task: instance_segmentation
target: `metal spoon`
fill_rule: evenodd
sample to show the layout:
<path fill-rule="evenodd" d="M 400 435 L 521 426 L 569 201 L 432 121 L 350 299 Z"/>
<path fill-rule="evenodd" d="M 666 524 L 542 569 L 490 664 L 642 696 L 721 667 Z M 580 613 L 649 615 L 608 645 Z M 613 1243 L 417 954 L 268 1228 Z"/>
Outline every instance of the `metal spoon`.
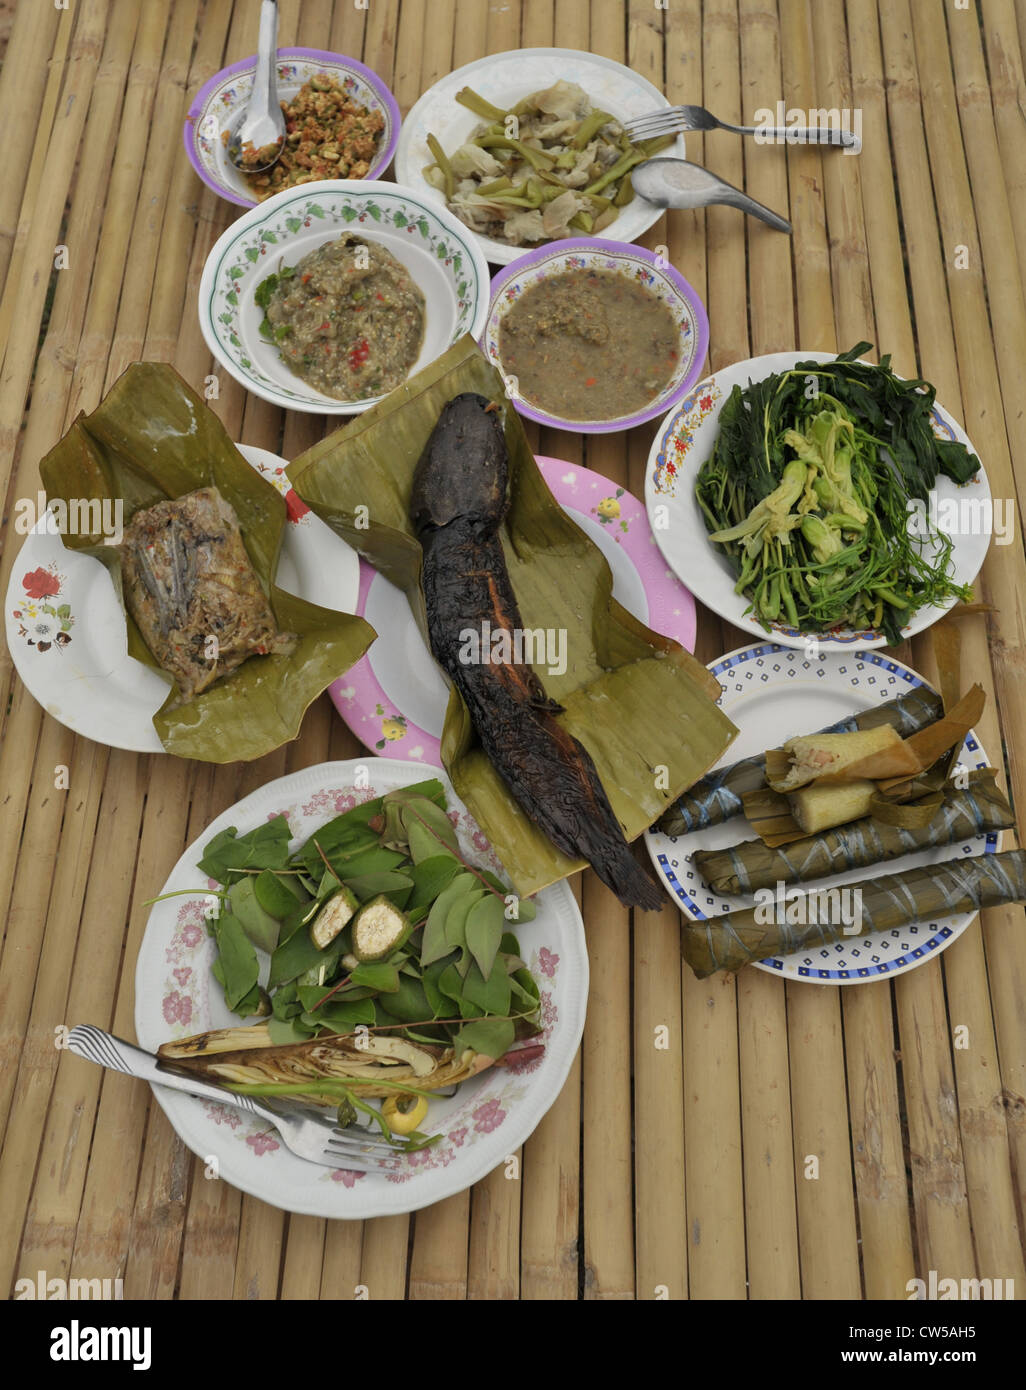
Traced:
<path fill-rule="evenodd" d="M 278 161 L 285 141 L 286 129 L 278 97 L 275 63 L 277 48 L 278 16 L 277 0 L 262 0 L 259 33 L 257 61 L 251 93 L 245 110 L 230 134 L 227 149 L 228 158 L 241 172 L 258 173 L 270 168 Z"/>
<path fill-rule="evenodd" d="M 701 166 L 685 160 L 659 156 L 639 164 L 631 171 L 632 186 L 637 194 L 660 207 L 669 208 L 694 209 L 712 204 L 724 204 L 735 207 L 765 222 L 776 230 L 789 233 L 793 231 L 790 222 Z"/>

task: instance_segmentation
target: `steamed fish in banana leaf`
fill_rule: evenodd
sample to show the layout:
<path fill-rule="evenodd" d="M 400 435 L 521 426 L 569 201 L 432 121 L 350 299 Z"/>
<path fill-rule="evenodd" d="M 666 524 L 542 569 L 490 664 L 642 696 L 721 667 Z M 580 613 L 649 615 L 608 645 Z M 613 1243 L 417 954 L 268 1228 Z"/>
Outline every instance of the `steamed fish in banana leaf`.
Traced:
<path fill-rule="evenodd" d="M 361 618 L 326 610 L 277 588 L 274 578 L 287 515 L 283 497 L 240 455 L 217 417 L 168 364 L 147 362 L 130 365 L 91 415 L 81 415 L 39 466 L 49 498 L 112 504 L 125 529 L 129 555 L 102 533 L 63 535 L 64 545 L 102 560 L 127 611 L 128 652 L 133 658 L 175 680 L 153 723 L 167 752 L 220 763 L 259 757 L 296 737 L 307 705 L 360 658 L 375 634 Z M 179 529 L 147 572 L 144 556 L 129 540 L 161 520 Z M 181 583 L 205 569 L 210 584 L 198 608 L 189 600 Z M 249 570 L 244 580 L 229 574 L 243 562 L 226 513 L 213 514 L 223 504 L 233 515 Z M 234 655 L 255 645 L 253 657 L 236 663 Z"/>
<path fill-rule="evenodd" d="M 554 500 L 531 454 L 520 418 L 506 400 L 501 376 L 467 337 L 378 405 L 307 451 L 289 467 L 289 476 L 302 499 L 392 582 L 404 589 L 426 639 L 427 623 L 421 579 L 422 553 L 410 514 L 415 469 L 447 403 L 464 392 L 481 395 L 499 412 L 509 461 L 508 507 L 497 536 L 524 631 L 566 631 L 568 660 L 562 673 L 532 662 L 560 727 L 588 753 L 626 841 L 633 840 L 720 757 L 738 731 L 714 703 L 720 688 L 703 666 L 674 642 L 651 631 L 628 614 L 612 597 L 612 575 L 603 554 Z M 523 810 L 483 747 L 462 692 L 452 689 L 441 739 L 442 759 L 457 792 L 484 831 L 519 892 L 525 896 L 584 867 L 586 860 L 561 848 Z"/>
<path fill-rule="evenodd" d="M 121 556 L 125 603 L 153 656 L 177 684 L 184 703 L 255 654 L 292 651 L 294 635 L 279 633 L 269 604 L 246 553 L 235 513 L 216 488 L 205 488 L 136 512 L 125 534 Z"/>

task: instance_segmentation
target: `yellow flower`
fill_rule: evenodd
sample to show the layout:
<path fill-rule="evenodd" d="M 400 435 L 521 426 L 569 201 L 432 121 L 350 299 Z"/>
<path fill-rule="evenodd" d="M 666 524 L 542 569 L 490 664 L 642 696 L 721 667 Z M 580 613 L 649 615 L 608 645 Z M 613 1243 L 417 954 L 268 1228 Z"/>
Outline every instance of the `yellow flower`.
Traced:
<path fill-rule="evenodd" d="M 597 509 L 599 515 L 608 519 L 618 518 L 621 513 L 620 501 L 614 497 L 606 497 L 599 502 Z"/>
<path fill-rule="evenodd" d="M 389 741 L 394 741 L 404 738 L 406 731 L 405 722 L 400 719 L 394 718 L 389 718 L 382 721 L 381 731 L 383 738 Z"/>

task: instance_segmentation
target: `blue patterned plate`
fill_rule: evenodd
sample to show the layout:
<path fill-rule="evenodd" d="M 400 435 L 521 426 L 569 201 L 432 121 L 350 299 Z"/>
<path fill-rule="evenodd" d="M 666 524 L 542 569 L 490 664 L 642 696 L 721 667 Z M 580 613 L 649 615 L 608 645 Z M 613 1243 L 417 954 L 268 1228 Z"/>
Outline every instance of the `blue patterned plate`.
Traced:
<path fill-rule="evenodd" d="M 764 643 L 736 650 L 709 665 L 723 689 L 718 704 L 741 731 L 722 761 L 725 766 L 779 744 L 789 737 L 817 731 L 847 716 L 927 684 L 913 670 L 877 651 L 825 652 L 809 657 L 795 649 Z M 864 936 L 852 935 L 833 945 L 759 962 L 755 967 L 788 979 L 841 985 L 892 977 L 915 968 L 941 951 L 970 925 L 976 914 L 968 913 Z M 714 893 L 692 866 L 695 851 L 720 849 L 755 837 L 744 817 L 736 818 L 677 838 L 653 829 L 646 833 L 646 844 L 659 877 L 681 912 L 696 921 L 752 905 L 750 899 Z M 996 852 L 1000 847 L 1001 833 L 990 833 L 963 842 L 906 855 L 889 863 L 811 881 L 804 887 L 838 886 L 945 860 Z M 987 756 L 972 731 L 961 749 L 960 762 L 969 769 L 989 766 Z"/>

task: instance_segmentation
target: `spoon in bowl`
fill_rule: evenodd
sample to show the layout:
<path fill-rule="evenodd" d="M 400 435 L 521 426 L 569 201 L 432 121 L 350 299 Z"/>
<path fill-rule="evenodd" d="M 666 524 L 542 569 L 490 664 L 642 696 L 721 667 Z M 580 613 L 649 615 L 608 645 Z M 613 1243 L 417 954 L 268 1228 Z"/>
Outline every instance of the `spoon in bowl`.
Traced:
<path fill-rule="evenodd" d="M 284 146 L 286 130 L 278 96 L 275 66 L 277 51 L 278 13 L 277 0 L 262 0 L 257 60 L 250 97 L 240 119 L 229 135 L 227 154 L 230 161 L 243 173 L 259 173 L 271 168 L 277 161 Z"/>
<path fill-rule="evenodd" d="M 701 166 L 682 159 L 666 157 L 657 157 L 638 164 L 630 173 L 634 191 L 647 200 L 663 208 L 694 209 L 712 204 L 724 204 L 735 207 L 763 221 L 778 231 L 790 233 L 792 229 L 790 222 Z"/>

